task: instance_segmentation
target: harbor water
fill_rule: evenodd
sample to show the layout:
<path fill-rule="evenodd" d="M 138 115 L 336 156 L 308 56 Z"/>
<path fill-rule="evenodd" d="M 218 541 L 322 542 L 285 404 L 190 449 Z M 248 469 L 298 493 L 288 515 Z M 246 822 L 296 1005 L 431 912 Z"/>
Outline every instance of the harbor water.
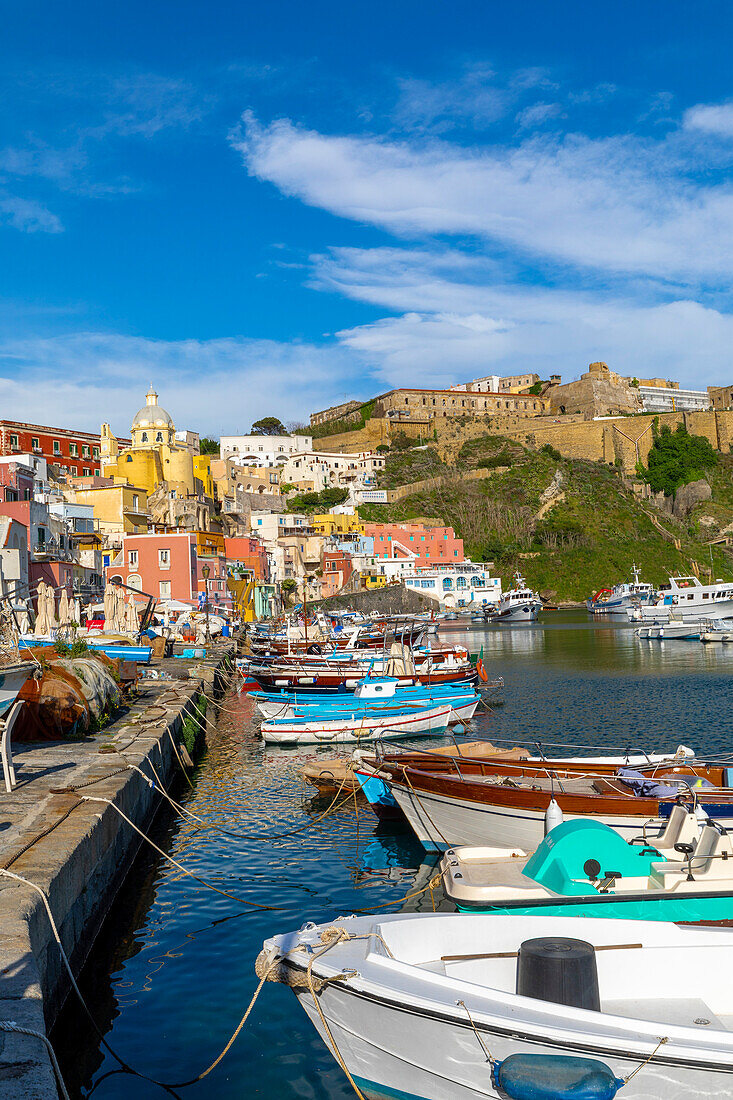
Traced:
<path fill-rule="evenodd" d="M 192 1080 L 215 1059 L 236 1027 L 255 989 L 254 961 L 267 935 L 364 909 L 433 911 L 429 891 L 405 902 L 398 899 L 427 885 L 435 865 L 403 825 L 378 823 L 363 803 L 353 802 L 319 820 L 328 803 L 316 803 L 300 778 L 301 767 L 316 751 L 267 748 L 256 738 L 250 698 L 232 693 L 226 700 L 219 726 L 181 801 L 205 823 L 161 813 L 152 839 L 191 871 L 246 903 L 212 892 L 148 850 L 140 859 L 118 898 L 81 980 L 82 991 L 107 1042 L 130 1067 L 169 1085 Z M 583 612 L 546 613 L 537 624 L 469 627 L 460 619 L 447 624 L 440 639 L 461 642 L 476 654 L 482 648 L 488 675 L 505 677 L 504 703 L 491 713 L 480 710 L 467 731 L 470 738 L 531 742 L 555 756 L 574 746 L 669 750 L 683 743 L 703 755 L 733 748 L 733 646 L 641 641 L 625 622 L 594 620 Z M 346 1100 L 354 1092 L 288 989 L 268 982 L 233 1048 L 217 1068 L 195 1084 L 166 1089 L 125 1072 L 100 1042 L 72 993 L 52 1036 L 71 1095 L 99 1100 L 146 1100 L 167 1095 L 228 1100 L 253 1097 Z"/>

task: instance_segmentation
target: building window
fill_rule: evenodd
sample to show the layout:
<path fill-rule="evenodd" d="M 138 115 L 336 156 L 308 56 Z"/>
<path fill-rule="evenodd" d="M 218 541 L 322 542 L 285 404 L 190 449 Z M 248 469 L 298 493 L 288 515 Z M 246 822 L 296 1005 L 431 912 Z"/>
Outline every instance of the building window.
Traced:
<path fill-rule="evenodd" d="M 132 499 L 132 505 L 135 512 L 139 511 L 139 496 L 135 494 Z"/>
<path fill-rule="evenodd" d="M 131 569 L 137 569 L 138 565 L 138 550 L 130 550 L 128 556 L 129 559 L 128 564 Z"/>
<path fill-rule="evenodd" d="M 171 581 L 167 580 L 159 581 L 159 592 L 160 598 L 165 599 L 169 599 L 171 596 Z"/>
<path fill-rule="evenodd" d="M 164 569 L 170 569 L 170 549 L 159 549 L 158 554 L 159 564 L 159 568 Z"/>
<path fill-rule="evenodd" d="M 86 476 L 90 476 L 91 472 L 90 468 L 84 466 L 83 471 L 83 475 Z"/>
<path fill-rule="evenodd" d="M 19 438 L 17 434 L 10 434 L 10 443 L 11 447 L 18 448 L 19 446 Z"/>
<path fill-rule="evenodd" d="M 140 575 L 136 573 L 132 573 L 128 575 L 127 582 L 128 586 L 140 592 L 142 591 L 142 579 Z"/>
<path fill-rule="evenodd" d="M 77 466 L 73 466 L 69 467 L 70 471 L 75 475 L 77 475 L 78 471 L 78 470 Z"/>
<path fill-rule="evenodd" d="M 142 432 L 141 437 L 141 442 L 145 443 L 148 442 L 148 436 L 147 432 Z"/>
<path fill-rule="evenodd" d="M 98 459 L 100 456 L 100 451 L 99 447 L 94 446 L 96 447 L 93 447 L 93 457 Z"/>
<path fill-rule="evenodd" d="M 32 447 L 32 449 L 40 449 L 40 442 L 38 437 L 32 437 L 31 443 Z"/>
<path fill-rule="evenodd" d="M 69 453 L 71 457 L 78 457 L 78 445 L 73 442 L 69 444 Z"/>
<path fill-rule="evenodd" d="M 163 436 L 161 432 L 156 433 L 156 442 L 161 443 L 163 442 Z"/>
<path fill-rule="evenodd" d="M 82 444 L 82 457 L 86 457 L 86 458 L 90 457 L 90 448 L 88 444 Z"/>
<path fill-rule="evenodd" d="M 61 448 L 59 440 L 53 440 L 53 455 L 61 455 Z"/>

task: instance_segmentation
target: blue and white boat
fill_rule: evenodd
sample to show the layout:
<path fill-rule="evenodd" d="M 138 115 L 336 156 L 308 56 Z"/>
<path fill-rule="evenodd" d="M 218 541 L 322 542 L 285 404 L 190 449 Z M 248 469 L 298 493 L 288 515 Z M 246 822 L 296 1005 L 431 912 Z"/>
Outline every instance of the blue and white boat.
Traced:
<path fill-rule="evenodd" d="M 632 568 L 633 580 L 615 585 L 612 589 L 601 589 L 586 601 L 587 610 L 594 614 L 602 614 L 625 613 L 627 608 L 651 604 L 656 597 L 655 591 L 652 585 L 641 581 L 638 567 L 634 564 Z"/>
<path fill-rule="evenodd" d="M 291 718 L 275 718 L 264 721 L 261 727 L 261 736 L 267 743 L 300 744 L 359 742 L 406 737 L 444 734 L 452 720 L 453 710 L 450 700 L 431 704 L 403 702 L 397 704 L 386 702 L 378 704 L 364 705 L 339 712 L 315 712 L 311 715 L 297 715 Z"/>
<path fill-rule="evenodd" d="M 353 692 L 335 693 L 327 696 L 321 693 L 298 692 L 286 693 L 250 692 L 264 718 L 291 718 L 317 715 L 323 717 L 332 714 L 336 716 L 361 709 L 373 709 L 384 704 L 392 708 L 403 703 L 428 706 L 449 703 L 453 712 L 450 724 L 471 720 L 482 697 L 467 683 L 453 683 L 430 686 L 417 684 L 404 685 L 394 676 L 362 679 Z"/>

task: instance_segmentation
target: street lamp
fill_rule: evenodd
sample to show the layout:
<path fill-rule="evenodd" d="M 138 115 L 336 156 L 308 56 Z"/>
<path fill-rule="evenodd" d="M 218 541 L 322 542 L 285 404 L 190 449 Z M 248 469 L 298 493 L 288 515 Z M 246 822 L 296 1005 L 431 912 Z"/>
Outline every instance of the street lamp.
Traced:
<path fill-rule="evenodd" d="M 210 567 L 207 563 L 202 566 L 202 574 L 205 584 L 205 603 L 206 629 L 205 638 L 206 644 L 208 644 L 210 639 L 209 622 L 208 582 L 210 574 Z"/>

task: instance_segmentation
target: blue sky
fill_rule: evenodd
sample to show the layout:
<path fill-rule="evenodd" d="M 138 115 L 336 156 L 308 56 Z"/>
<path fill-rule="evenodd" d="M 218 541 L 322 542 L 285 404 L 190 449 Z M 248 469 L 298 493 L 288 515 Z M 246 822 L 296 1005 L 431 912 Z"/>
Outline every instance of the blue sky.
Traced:
<path fill-rule="evenodd" d="M 577 377 L 591 360 L 603 359 L 621 373 L 676 378 L 694 387 L 732 382 L 733 92 L 730 75 L 731 7 L 724 2 L 634 4 L 443 2 L 186 3 L 27 3 L 4 6 L 0 49 L 0 406 L 6 416 L 93 428 L 104 418 L 123 433 L 152 379 L 179 426 L 211 433 L 242 431 L 264 413 L 302 422 L 317 407 L 403 385 L 445 385 L 483 375 L 528 370 Z"/>

